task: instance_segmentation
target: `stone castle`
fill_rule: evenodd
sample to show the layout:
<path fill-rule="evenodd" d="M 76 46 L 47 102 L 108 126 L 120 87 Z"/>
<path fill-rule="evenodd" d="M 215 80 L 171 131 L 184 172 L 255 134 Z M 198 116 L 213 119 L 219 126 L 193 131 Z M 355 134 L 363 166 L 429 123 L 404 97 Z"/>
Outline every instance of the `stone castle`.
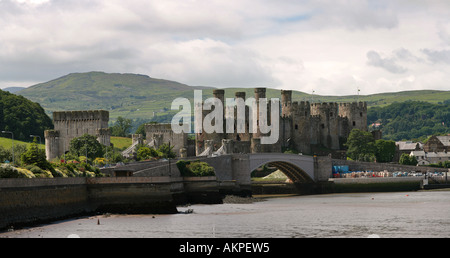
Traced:
<path fill-rule="evenodd" d="M 313 154 L 314 147 L 332 150 L 340 150 L 345 142 L 351 130 L 356 129 L 367 131 L 367 103 L 363 102 L 343 103 L 311 103 L 307 101 L 292 101 L 292 91 L 288 90 L 281 90 L 280 134 L 277 144 L 267 145 L 260 144 L 260 133 L 249 133 L 248 128 L 248 113 L 246 116 L 246 133 L 204 133 L 196 134 L 195 141 L 196 154 L 200 155 L 210 148 L 213 152 L 218 150 L 222 145 L 226 145 L 228 148 L 227 152 L 236 153 L 279 152 L 290 150 L 306 154 Z M 254 95 L 254 99 L 258 102 L 260 98 L 266 98 L 266 88 L 255 88 Z M 224 90 L 214 90 L 213 95 L 224 103 Z M 235 98 L 241 98 L 245 100 L 245 92 L 235 92 Z M 212 111 L 204 110 L 203 117 Z"/>
<path fill-rule="evenodd" d="M 69 151 L 70 142 L 73 138 L 82 136 L 84 134 L 95 135 L 100 143 L 107 146 L 110 146 L 110 132 L 108 127 L 109 117 L 109 112 L 104 110 L 93 110 L 89 111 L 69 111 L 53 112 L 53 116 L 54 130 L 46 130 L 44 133 L 46 145 L 46 156 L 48 160 L 50 160 L 60 156 Z"/>
<path fill-rule="evenodd" d="M 135 151 L 135 145 L 144 143 L 149 146 L 157 148 L 162 144 L 170 143 L 176 153 L 181 157 L 231 153 L 283 152 L 289 150 L 305 154 L 315 154 L 317 150 L 341 150 L 351 130 L 356 128 L 367 132 L 367 106 L 366 102 L 340 103 L 311 103 L 307 101 L 292 101 L 292 90 L 281 90 L 281 104 L 279 124 L 279 138 L 277 142 L 269 145 L 261 144 L 260 139 L 262 135 L 258 129 L 256 133 L 249 132 L 249 108 L 246 108 L 245 133 L 212 133 L 203 132 L 195 134 L 195 140 L 189 137 L 187 133 L 175 134 L 171 128 L 171 124 L 149 124 L 145 125 L 146 135 L 146 140 L 140 135 L 133 135 L 133 144 L 121 154 L 127 157 L 131 157 Z M 95 135 L 100 143 L 106 146 L 110 146 L 110 132 L 108 128 L 109 112 L 104 110 L 95 110 L 93 111 L 66 111 L 53 113 L 54 130 L 45 130 L 46 152 L 48 160 L 61 156 L 69 150 L 70 140 L 85 134 Z M 258 102 L 260 98 L 266 98 L 266 88 L 255 88 L 254 99 Z M 213 95 L 224 103 L 225 90 L 213 90 Z M 245 92 L 235 92 L 235 98 L 246 99 Z M 202 111 L 203 118 L 213 111 L 207 110 Z M 237 117 L 235 113 L 234 118 L 235 126 Z M 224 128 L 226 119 L 224 116 Z"/>

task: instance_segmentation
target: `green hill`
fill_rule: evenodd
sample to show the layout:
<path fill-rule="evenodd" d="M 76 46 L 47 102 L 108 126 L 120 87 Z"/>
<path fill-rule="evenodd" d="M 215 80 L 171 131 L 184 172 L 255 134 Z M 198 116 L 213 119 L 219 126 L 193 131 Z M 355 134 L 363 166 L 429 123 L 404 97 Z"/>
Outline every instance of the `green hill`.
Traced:
<path fill-rule="evenodd" d="M 450 117 L 450 103 L 436 104 L 426 102 L 410 101 L 394 103 L 388 106 L 371 108 L 368 112 L 368 123 L 370 124 L 377 123 L 383 132 L 383 138 L 396 141 L 403 140 L 417 140 L 422 141 L 431 135 L 444 135 L 449 133 Z"/>
<path fill-rule="evenodd" d="M 148 119 L 152 117 L 154 111 L 159 115 L 163 115 L 167 113 L 173 100 L 180 96 L 193 96 L 193 89 L 198 87 L 191 87 L 187 85 L 172 81 L 151 78 L 145 75 L 129 74 L 109 74 L 101 72 L 91 72 L 87 73 L 73 73 L 51 81 L 32 86 L 17 93 L 33 101 L 40 103 L 49 115 L 52 111 L 73 110 L 87 110 L 104 109 L 110 111 L 110 116 L 113 121 L 119 116 L 134 119 L 141 118 Z"/>
<path fill-rule="evenodd" d="M 171 117 L 170 110 L 172 101 L 178 97 L 185 97 L 193 100 L 193 89 L 204 89 L 203 98 L 211 97 L 213 87 L 195 87 L 172 81 L 152 78 L 146 75 L 128 74 L 109 74 L 101 72 L 90 72 L 88 73 L 73 73 L 51 81 L 32 86 L 17 93 L 31 100 L 39 103 L 50 116 L 52 111 L 102 109 L 110 111 L 110 118 L 112 122 L 119 116 L 135 120 L 148 121 L 153 118 L 154 111 L 159 121 L 169 122 Z M 303 92 L 293 91 L 293 101 L 311 100 L 325 102 L 350 102 L 358 100 L 368 102 L 369 107 L 378 106 L 385 106 L 395 102 L 412 101 L 424 101 L 432 103 L 443 103 L 450 100 L 450 91 L 423 90 L 425 91 L 412 91 L 356 96 L 327 96 L 311 95 Z M 233 97 L 236 91 L 245 91 L 247 96 L 254 96 L 254 88 L 226 88 L 226 97 Z M 267 89 L 267 98 L 280 97 L 280 90 Z"/>

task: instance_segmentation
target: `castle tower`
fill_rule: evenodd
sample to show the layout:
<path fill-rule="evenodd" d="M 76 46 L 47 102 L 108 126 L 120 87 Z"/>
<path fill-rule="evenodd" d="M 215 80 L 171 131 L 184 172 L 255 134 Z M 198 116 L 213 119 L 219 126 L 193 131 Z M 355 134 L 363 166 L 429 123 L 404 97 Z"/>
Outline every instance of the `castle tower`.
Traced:
<path fill-rule="evenodd" d="M 223 104 L 225 103 L 224 99 L 224 95 L 225 91 L 221 89 L 216 89 L 218 90 L 213 90 L 213 95 L 214 97 L 219 99 Z"/>
<path fill-rule="evenodd" d="M 244 110 L 243 111 L 238 108 L 240 107 L 235 106 L 233 111 L 234 113 L 234 132 L 232 133 L 227 133 L 226 136 L 227 139 L 231 139 L 237 141 L 250 141 L 251 135 L 250 137 L 249 128 L 249 123 L 248 116 L 249 110 L 247 106 L 245 104 L 246 97 L 246 93 L 244 92 L 235 92 L 235 100 L 238 99 L 242 99 L 244 102 Z M 245 131 L 244 133 L 240 132 L 238 132 L 238 125 L 237 121 L 238 117 L 238 112 L 244 112 L 245 120 Z"/>
<path fill-rule="evenodd" d="M 110 138 L 111 134 L 109 128 L 100 128 L 95 131 L 97 131 L 96 135 L 97 137 L 97 141 L 99 141 L 102 145 L 109 146 L 110 146 Z"/>
<path fill-rule="evenodd" d="M 292 91 L 290 90 L 281 90 L 281 103 L 282 113 L 282 117 L 291 117 L 292 113 Z"/>
<path fill-rule="evenodd" d="M 339 149 L 339 120 L 338 107 L 337 103 L 312 103 L 311 106 L 311 115 L 319 117 L 318 132 L 318 137 L 319 143 L 328 148 L 333 149 Z"/>
<path fill-rule="evenodd" d="M 222 140 L 226 135 L 226 123 L 225 114 L 226 116 L 225 109 L 225 100 L 224 95 L 225 91 L 220 89 L 213 90 L 213 97 L 218 99 L 222 102 L 223 110 L 223 116 L 222 118 L 224 122 L 223 125 L 223 133 L 214 132 L 210 133 L 205 132 L 204 127 L 200 133 L 195 133 L 195 149 L 196 155 L 201 154 L 206 148 L 206 142 L 209 141 L 208 145 L 209 144 L 216 150 L 221 147 Z M 201 118 L 202 126 L 203 127 L 203 123 L 206 116 L 212 112 L 217 107 L 213 105 L 212 110 L 206 110 L 202 107 L 202 120 Z M 204 104 L 202 101 L 201 108 Z M 211 123 L 215 123 L 215 121 Z"/>
<path fill-rule="evenodd" d="M 348 132 L 345 132 L 346 135 L 349 136 L 348 135 L 352 129 L 357 129 L 365 131 L 367 131 L 367 103 L 365 102 L 354 102 L 352 103 L 340 103 L 339 106 L 339 116 L 343 117 L 348 119 Z"/>
<path fill-rule="evenodd" d="M 59 132 L 54 130 L 47 130 L 44 132 L 45 142 L 45 147 L 47 160 L 51 160 L 58 157 L 59 151 Z"/>
<path fill-rule="evenodd" d="M 235 92 L 235 98 L 242 98 L 245 102 L 246 94 L 245 92 L 244 92 Z"/>
<path fill-rule="evenodd" d="M 145 126 L 146 138 L 146 142 L 149 143 L 154 140 L 156 145 L 155 148 L 157 148 L 163 144 L 170 144 L 176 154 L 179 155 L 182 148 L 186 148 L 188 145 L 187 140 L 187 133 L 182 132 L 180 133 L 174 133 L 172 129 L 172 125 L 169 123 L 165 123 L 163 124 L 146 124 Z"/>
<path fill-rule="evenodd" d="M 261 98 L 266 98 L 266 88 L 255 88 L 254 91 L 254 96 L 256 103 L 257 107 L 256 110 L 253 110 L 253 117 L 257 117 L 257 123 L 258 127 L 257 128 L 256 133 L 253 134 L 253 138 L 259 138 L 261 137 L 261 133 L 259 127 L 259 102 Z M 255 113 L 256 111 L 256 115 Z"/>
<path fill-rule="evenodd" d="M 302 101 L 300 102 L 293 102 L 291 108 L 291 140 L 294 144 L 290 144 L 290 148 L 294 148 L 298 151 L 304 153 L 310 153 L 311 135 L 311 119 L 310 121 L 311 114 L 311 110 L 309 102 Z"/>
<path fill-rule="evenodd" d="M 49 143 L 48 149 L 46 146 L 48 160 L 60 156 L 69 150 L 70 146 L 70 142 L 73 138 L 82 136 L 82 135 L 87 134 L 96 136 L 100 143 L 109 146 L 110 144 L 110 133 L 108 128 L 109 112 L 104 110 L 92 110 L 88 111 L 67 111 L 53 112 L 54 132 L 46 132 L 46 144 Z M 56 149 L 53 144 L 58 144 Z M 57 136 L 55 136 L 57 132 Z"/>

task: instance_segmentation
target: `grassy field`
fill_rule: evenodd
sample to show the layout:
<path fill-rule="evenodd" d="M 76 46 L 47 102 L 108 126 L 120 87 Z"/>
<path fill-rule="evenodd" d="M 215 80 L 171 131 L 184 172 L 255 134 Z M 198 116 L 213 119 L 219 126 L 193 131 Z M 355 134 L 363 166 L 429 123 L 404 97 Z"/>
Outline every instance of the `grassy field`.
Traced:
<path fill-rule="evenodd" d="M 132 138 L 120 137 L 111 137 L 111 143 L 113 143 L 115 147 L 122 149 L 130 146 L 132 142 Z M 4 147 L 6 149 L 10 149 L 12 146 L 12 142 L 11 138 L 8 138 L 0 137 L 0 146 Z M 26 145 L 28 149 L 31 143 L 30 142 L 26 142 L 15 140 L 14 139 L 14 144 L 15 146 L 19 144 Z M 41 147 L 40 148 L 44 149 L 46 145 L 42 144 L 37 144 Z"/>
<path fill-rule="evenodd" d="M 114 147 L 121 149 L 123 149 L 127 148 L 132 144 L 132 140 L 131 138 L 123 137 L 116 137 L 112 136 L 110 140 L 113 145 L 114 143 Z"/>
<path fill-rule="evenodd" d="M 12 146 L 12 142 L 11 138 L 8 138 L 0 137 L 0 146 L 4 147 L 6 149 L 10 149 Z M 14 139 L 14 144 L 15 146 L 19 144 L 26 145 L 28 149 L 29 145 L 30 147 L 31 142 L 26 142 L 15 140 Z M 45 145 L 43 144 L 38 144 L 40 148 L 45 148 Z"/>

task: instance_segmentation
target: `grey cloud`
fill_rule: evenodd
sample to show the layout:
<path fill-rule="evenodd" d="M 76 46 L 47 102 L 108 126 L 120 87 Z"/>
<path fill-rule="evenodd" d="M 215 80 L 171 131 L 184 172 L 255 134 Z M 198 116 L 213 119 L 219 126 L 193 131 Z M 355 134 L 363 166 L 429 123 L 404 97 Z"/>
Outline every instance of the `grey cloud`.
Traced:
<path fill-rule="evenodd" d="M 321 27 L 344 27 L 353 30 L 362 30 L 370 28 L 386 28 L 391 29 L 397 27 L 399 23 L 395 6 L 391 6 L 391 2 L 381 1 L 332 1 L 331 3 L 328 1 L 314 1 L 311 5 L 315 15 L 313 19 L 314 23 Z"/>
<path fill-rule="evenodd" d="M 406 68 L 396 64 L 396 59 L 394 58 L 382 58 L 379 53 L 378 53 L 374 51 L 370 51 L 366 54 L 368 59 L 367 64 L 371 66 L 378 67 L 382 68 L 392 73 L 399 74 L 407 72 Z"/>
<path fill-rule="evenodd" d="M 421 58 L 416 56 L 408 50 L 404 48 L 401 48 L 393 51 L 394 56 L 400 60 L 407 61 L 414 61 L 421 62 L 424 60 Z"/>
<path fill-rule="evenodd" d="M 432 62 L 433 63 L 441 63 L 450 64 L 450 50 L 439 50 L 423 49 L 422 52 L 423 53 L 427 56 L 428 60 Z"/>

